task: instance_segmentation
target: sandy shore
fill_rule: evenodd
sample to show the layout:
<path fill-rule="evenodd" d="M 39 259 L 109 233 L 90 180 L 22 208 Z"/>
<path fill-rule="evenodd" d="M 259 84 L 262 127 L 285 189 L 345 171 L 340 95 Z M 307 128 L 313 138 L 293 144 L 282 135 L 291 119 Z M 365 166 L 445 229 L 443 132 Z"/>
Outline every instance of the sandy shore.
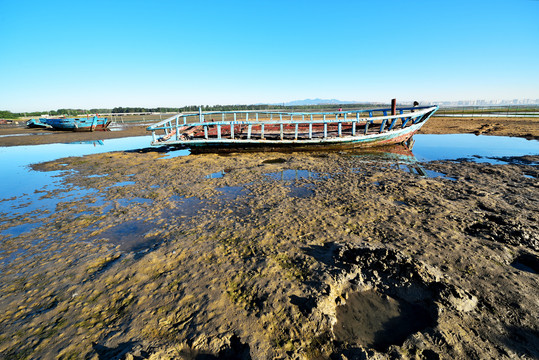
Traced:
<path fill-rule="evenodd" d="M 36 171 L 61 173 L 62 190 L 41 190 L 41 199 L 62 199 L 53 211 L 45 210 L 14 216 L 3 212 L 0 230 L 32 223 L 39 225 L 17 236 L 0 235 L 0 356 L 7 359 L 86 358 L 95 359 L 485 359 L 539 358 L 537 289 L 539 284 L 539 182 L 538 155 L 509 159 L 505 165 L 452 162 L 417 163 L 413 157 L 382 161 L 378 154 L 360 152 L 212 154 L 169 158 L 155 151 L 109 153 L 61 159 L 33 166 Z M 536 138 L 538 134 L 537 122 L 497 119 L 495 124 L 477 118 L 474 125 L 435 118 L 425 126 L 423 133 L 475 132 Z M 428 178 L 420 170 L 433 170 L 445 176 Z M 73 134 L 91 137 L 115 133 Z M 67 133 L 34 137 L 47 138 Z"/>

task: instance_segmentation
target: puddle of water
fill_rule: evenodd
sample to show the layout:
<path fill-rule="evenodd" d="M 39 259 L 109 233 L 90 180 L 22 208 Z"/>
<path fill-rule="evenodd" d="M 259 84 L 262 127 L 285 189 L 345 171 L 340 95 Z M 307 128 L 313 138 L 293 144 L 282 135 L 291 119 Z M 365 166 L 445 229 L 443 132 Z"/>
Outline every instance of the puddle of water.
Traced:
<path fill-rule="evenodd" d="M 290 181 L 304 179 L 317 179 L 321 177 L 321 175 L 317 173 L 306 170 L 287 169 L 287 170 L 263 174 L 275 180 Z"/>
<path fill-rule="evenodd" d="M 310 197 L 314 194 L 314 190 L 313 190 L 315 186 L 312 184 L 306 184 L 303 186 L 289 186 L 289 196 L 299 198 L 306 198 Z"/>
<path fill-rule="evenodd" d="M 224 171 L 219 171 L 221 172 L 216 172 L 209 174 L 204 177 L 207 179 L 217 178 L 221 178 L 223 177 L 225 173 Z"/>
<path fill-rule="evenodd" d="M 535 274 L 539 274 L 539 259 L 534 255 L 527 253 L 525 253 L 520 255 L 513 261 L 511 265 L 515 268 L 519 270 L 529 272 Z"/>
<path fill-rule="evenodd" d="M 130 185 L 134 185 L 137 183 L 133 181 L 124 181 L 122 182 L 118 182 L 111 185 L 110 187 L 118 187 Z"/>
<path fill-rule="evenodd" d="M 121 224 L 108 229 L 99 234 L 98 237 L 108 239 L 112 244 L 119 245 L 121 251 L 131 252 L 132 251 L 138 251 L 152 246 L 156 242 L 156 238 L 146 238 L 144 235 L 155 228 L 155 224 L 151 222 L 146 222 L 133 220 Z"/>
<path fill-rule="evenodd" d="M 443 173 L 431 170 L 425 169 L 418 163 L 414 164 L 398 164 L 397 168 L 403 171 L 407 172 L 421 176 L 431 178 L 435 178 L 439 177 L 450 180 L 454 181 L 458 180 L 457 179 L 450 177 Z"/>
<path fill-rule="evenodd" d="M 64 191 L 58 184 L 55 183 L 46 187 L 48 191 L 60 190 L 56 195 L 49 197 L 43 197 L 43 191 L 35 191 L 31 194 L 27 194 L 17 197 L 13 197 L 0 202 L 0 214 L 19 215 L 25 213 L 30 213 L 36 211 L 42 211 L 54 212 L 58 204 L 65 202 L 73 202 L 90 195 L 94 198 L 98 198 L 97 191 L 92 189 L 84 189 L 76 187 L 72 187 L 68 191 Z"/>
<path fill-rule="evenodd" d="M 42 225 L 41 221 L 36 223 L 27 223 L 11 227 L 0 231 L 0 235 L 9 236 L 18 236 L 24 233 L 30 232 L 32 230 Z"/>
<path fill-rule="evenodd" d="M 173 158 L 177 157 L 190 155 L 190 153 L 191 153 L 189 149 L 183 149 L 169 148 L 169 150 L 165 153 L 166 155 L 162 158 L 167 159 Z"/>
<path fill-rule="evenodd" d="M 194 216 L 203 206 L 206 206 L 206 201 L 200 199 L 195 197 L 190 197 L 188 198 L 180 196 L 175 195 L 171 197 L 171 200 L 175 202 L 177 206 L 173 208 L 169 209 L 163 211 L 162 218 L 178 218 Z"/>
<path fill-rule="evenodd" d="M 401 345 L 407 337 L 416 332 L 435 325 L 435 321 L 431 317 L 428 310 L 419 305 L 410 303 L 405 301 L 381 294 L 373 290 L 369 290 L 361 292 L 350 293 L 345 304 L 337 307 L 336 312 L 337 322 L 333 328 L 333 332 L 336 340 L 350 344 L 357 344 L 380 351 L 386 351 L 390 345 Z"/>
<path fill-rule="evenodd" d="M 85 176 L 88 178 L 99 178 L 104 177 L 109 175 L 107 174 L 94 174 L 96 175 L 91 175 Z"/>
<path fill-rule="evenodd" d="M 457 181 L 457 179 L 450 177 L 443 173 L 425 169 L 423 171 L 426 173 L 429 178 L 434 178 L 439 177 L 450 180 L 455 181 Z"/>
<path fill-rule="evenodd" d="M 226 186 L 224 187 L 220 187 L 215 189 L 223 193 L 222 194 L 219 198 L 219 199 L 226 200 L 234 200 L 240 196 L 247 194 L 249 192 L 242 186 Z"/>
<path fill-rule="evenodd" d="M 132 220 L 115 226 L 106 230 L 98 235 L 99 238 L 105 238 L 113 244 L 119 245 L 121 251 L 143 253 L 149 251 L 153 248 L 158 247 L 162 242 L 166 240 L 158 236 L 145 236 L 151 231 L 160 227 L 153 222 L 147 222 L 136 220 Z M 170 199 L 176 203 L 176 207 L 163 210 L 162 217 L 175 219 L 180 222 L 182 218 L 190 218 L 200 211 L 206 203 L 202 200 L 197 198 L 186 198 L 179 196 L 174 196 Z M 152 201 L 147 199 L 136 198 L 131 200 L 123 199 L 115 199 L 122 206 L 127 206 L 137 202 L 142 202 L 147 203 Z M 104 213 L 110 210 L 113 206 L 109 206 Z"/>
<path fill-rule="evenodd" d="M 71 142 L 65 144 L 71 144 L 69 145 L 76 144 L 83 144 L 97 146 L 104 146 L 104 141 L 102 140 L 95 140 L 91 141 L 87 141 Z"/>

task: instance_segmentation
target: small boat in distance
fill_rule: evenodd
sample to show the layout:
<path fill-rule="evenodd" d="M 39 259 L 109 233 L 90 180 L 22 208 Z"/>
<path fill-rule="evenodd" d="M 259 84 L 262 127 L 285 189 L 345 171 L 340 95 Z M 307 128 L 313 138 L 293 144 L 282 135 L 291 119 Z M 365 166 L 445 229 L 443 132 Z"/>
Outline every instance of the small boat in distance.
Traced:
<path fill-rule="evenodd" d="M 27 127 L 36 127 L 47 128 L 57 130 L 82 131 L 90 131 L 107 130 L 111 122 L 108 118 L 101 118 L 97 116 L 90 117 L 70 118 L 48 118 L 32 119 L 27 122 Z"/>
<path fill-rule="evenodd" d="M 147 130 L 152 132 L 152 146 L 170 145 L 187 147 L 196 151 L 229 151 L 253 149 L 279 149 L 310 150 L 318 148 L 341 148 L 346 147 L 361 148 L 405 143 L 422 127 L 439 106 L 407 107 L 397 108 L 394 102 L 391 108 L 352 110 L 343 110 L 332 112 L 293 112 L 247 111 L 200 112 L 187 114 L 180 113 L 148 127 Z"/>

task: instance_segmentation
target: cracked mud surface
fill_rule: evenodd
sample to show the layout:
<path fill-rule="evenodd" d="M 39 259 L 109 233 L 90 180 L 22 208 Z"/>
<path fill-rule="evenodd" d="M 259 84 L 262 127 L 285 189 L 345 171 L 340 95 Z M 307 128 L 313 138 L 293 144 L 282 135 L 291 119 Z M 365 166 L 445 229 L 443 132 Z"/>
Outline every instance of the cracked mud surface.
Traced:
<path fill-rule="evenodd" d="M 41 198 L 63 198 L 52 211 L 39 209 L 27 214 L 2 214 L 1 230 L 35 224 L 19 234 L 0 233 L 0 355 L 8 359 L 88 358 L 95 359 L 363 359 L 539 358 L 537 312 L 539 236 L 539 182 L 538 155 L 511 159 L 504 166 L 466 162 L 434 162 L 414 165 L 445 174 L 450 178 L 428 178 L 398 169 L 397 160 L 375 160 L 361 152 L 295 153 L 210 154 L 170 158 L 156 151 L 109 153 L 62 159 L 34 166 L 35 171 L 61 171 L 62 189 L 41 191 Z M 77 199 L 66 196 L 74 188 L 82 194 Z"/>

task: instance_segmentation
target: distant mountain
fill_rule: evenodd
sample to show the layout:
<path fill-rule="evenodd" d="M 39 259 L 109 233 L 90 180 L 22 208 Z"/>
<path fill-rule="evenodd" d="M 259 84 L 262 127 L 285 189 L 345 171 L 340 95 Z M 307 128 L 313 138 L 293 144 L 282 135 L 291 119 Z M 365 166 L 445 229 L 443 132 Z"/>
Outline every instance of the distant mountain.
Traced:
<path fill-rule="evenodd" d="M 285 106 L 294 106 L 315 105 L 336 104 L 346 104 L 355 103 L 357 102 L 347 101 L 343 101 L 335 99 L 320 99 L 316 98 L 316 99 L 297 100 L 284 103 Z"/>

